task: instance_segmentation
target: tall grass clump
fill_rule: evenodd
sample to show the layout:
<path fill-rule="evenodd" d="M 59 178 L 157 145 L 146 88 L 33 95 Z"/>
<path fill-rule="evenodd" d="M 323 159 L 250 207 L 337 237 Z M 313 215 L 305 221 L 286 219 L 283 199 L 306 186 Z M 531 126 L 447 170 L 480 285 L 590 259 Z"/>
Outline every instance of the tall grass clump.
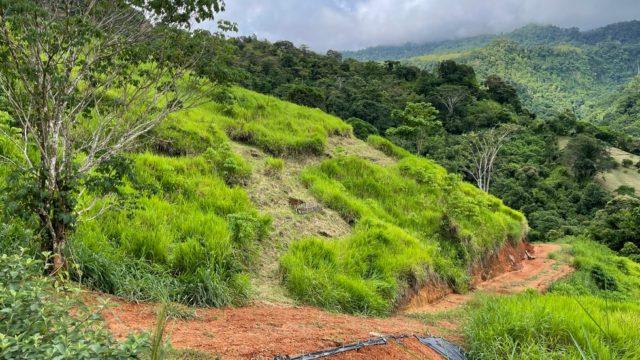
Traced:
<path fill-rule="evenodd" d="M 381 136 L 377 135 L 370 135 L 366 140 L 368 144 L 387 155 L 395 158 L 400 159 L 411 156 L 410 152 L 396 145 L 389 140 Z"/>
<path fill-rule="evenodd" d="M 502 358 L 527 359 L 640 359 L 640 329 L 637 325 L 640 321 L 640 266 L 626 258 L 618 256 L 605 246 L 585 238 L 568 238 L 563 241 L 569 246 L 567 251 L 571 258 L 576 271 L 567 278 L 555 283 L 547 294 L 542 295 L 532 292 L 510 297 L 489 297 L 482 299 L 472 313 L 465 326 L 465 335 L 469 348 L 469 354 L 472 359 L 491 359 Z"/>
<path fill-rule="evenodd" d="M 507 241 L 519 242 L 526 232 L 526 221 L 521 214 L 504 206 L 500 200 L 484 193 L 447 172 L 432 161 L 412 156 L 405 157 L 394 166 L 384 167 L 354 156 L 340 156 L 304 170 L 301 175 L 302 181 L 316 197 L 328 207 L 335 210 L 348 222 L 355 226 L 353 236 L 339 240 L 305 239 L 293 245 L 281 260 L 286 286 L 295 297 L 320 306 L 353 313 L 386 314 L 402 300 L 407 291 L 419 289 L 431 276 L 448 282 L 461 292 L 467 288 L 471 265 L 501 247 Z"/>
<path fill-rule="evenodd" d="M 94 220 L 83 223 L 77 230 L 71 251 L 79 267 L 76 276 L 81 281 L 97 289 L 135 300 L 167 300 L 197 305 L 217 306 L 240 303 L 247 298 L 249 289 L 247 272 L 255 257 L 256 243 L 266 236 L 270 220 L 258 214 L 243 188 L 229 186 L 217 170 L 216 161 L 206 155 L 191 157 L 168 157 L 147 153 L 132 155 L 134 162 L 133 174 L 121 191 L 126 198 L 135 199 L 121 206 L 113 208 Z"/>
<path fill-rule="evenodd" d="M 320 155 L 324 152 L 329 136 L 349 136 L 352 132 L 351 126 L 338 118 L 327 114 L 317 109 L 312 109 L 282 101 L 270 96 L 263 95 L 239 88 L 234 88 L 230 91 L 234 99 L 229 103 L 212 102 L 206 105 L 207 112 L 213 115 L 214 120 L 232 139 L 254 145 L 275 156 Z"/>
<path fill-rule="evenodd" d="M 539 295 L 535 293 L 526 293 L 520 295 L 505 297 L 490 297 L 482 300 L 479 307 L 473 314 L 465 329 L 468 346 L 468 354 L 471 359 L 640 359 L 640 327 L 637 326 L 640 321 L 640 304 L 625 302 L 608 302 L 603 299 L 587 296 Z"/>

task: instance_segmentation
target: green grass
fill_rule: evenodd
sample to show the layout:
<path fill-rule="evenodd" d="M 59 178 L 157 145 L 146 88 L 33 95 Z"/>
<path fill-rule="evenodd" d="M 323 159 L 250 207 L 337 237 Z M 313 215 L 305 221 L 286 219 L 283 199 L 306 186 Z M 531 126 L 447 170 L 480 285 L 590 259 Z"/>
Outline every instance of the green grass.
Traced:
<path fill-rule="evenodd" d="M 336 310 L 364 314 L 388 314 L 412 287 L 416 289 L 433 277 L 447 280 L 460 291 L 465 291 L 468 284 L 467 268 L 508 241 L 517 242 L 523 237 L 527 223 L 521 214 L 504 206 L 501 201 L 460 180 L 430 160 L 407 155 L 394 166 L 383 167 L 354 156 L 340 156 L 304 170 L 301 175 L 303 182 L 318 199 L 328 207 L 338 212 L 347 222 L 355 224 L 354 235 L 340 240 L 305 239 L 294 244 L 281 260 L 286 286 L 295 297 L 306 302 Z"/>
<path fill-rule="evenodd" d="M 189 158 L 171 158 L 147 153 L 133 156 L 135 179 L 124 190 L 125 196 L 135 200 L 124 208 L 115 208 L 93 221 L 82 223 L 74 238 L 72 253 L 80 267 L 83 282 L 101 290 L 134 300 L 157 300 L 166 299 L 197 305 L 222 305 L 242 302 L 249 295 L 247 271 L 255 254 L 255 243 L 263 238 L 267 231 L 269 220 L 258 214 L 244 190 L 237 187 L 229 187 L 215 171 L 211 161 L 205 156 Z"/>
<path fill-rule="evenodd" d="M 552 294 L 541 296 L 534 293 L 526 293 L 521 295 L 497 298 L 489 297 L 483 301 L 480 308 L 475 311 L 469 324 L 464 330 L 469 342 L 469 358 L 474 359 L 636 359 L 640 357 L 640 329 L 637 325 L 640 321 L 640 304 L 627 302 L 608 302 L 602 299 L 588 296 L 568 296 Z"/>
<path fill-rule="evenodd" d="M 228 104 L 215 102 L 207 104 L 203 108 L 213 119 L 232 139 L 254 145 L 275 156 L 321 155 L 325 150 L 329 136 L 350 136 L 352 132 L 351 126 L 338 118 L 327 114 L 319 110 L 296 105 L 279 100 L 273 97 L 259 94 L 239 88 L 233 88 L 231 92 L 233 101 Z"/>
<path fill-rule="evenodd" d="M 548 294 L 542 295 L 532 292 L 510 297 L 497 297 L 493 296 L 482 298 L 474 309 L 465 326 L 465 334 L 471 359 L 492 359 L 501 358 L 526 359 L 640 359 L 640 329 L 637 325 L 640 321 L 640 265 L 617 255 L 603 245 L 582 238 L 569 238 L 564 241 L 570 245 L 565 255 L 571 255 L 576 271 L 569 277 L 554 284 Z"/>
<path fill-rule="evenodd" d="M 220 130 L 210 103 L 175 115 L 156 129 L 140 148 L 143 152 L 128 154 L 132 162 L 130 174 L 125 180 L 118 197 L 100 200 L 94 211 L 99 211 L 105 205 L 114 205 L 94 220 L 81 222 L 73 239 L 70 251 L 76 265 L 75 276 L 84 283 L 96 289 L 134 300 L 167 300 L 195 305 L 217 306 L 243 303 L 250 295 L 248 275 L 257 253 L 256 243 L 267 235 L 270 220 L 258 213 L 245 191 L 237 185 L 247 182 L 251 174 L 251 166 L 240 156 L 232 152 L 226 134 Z M 87 197 L 81 201 L 92 201 Z"/>

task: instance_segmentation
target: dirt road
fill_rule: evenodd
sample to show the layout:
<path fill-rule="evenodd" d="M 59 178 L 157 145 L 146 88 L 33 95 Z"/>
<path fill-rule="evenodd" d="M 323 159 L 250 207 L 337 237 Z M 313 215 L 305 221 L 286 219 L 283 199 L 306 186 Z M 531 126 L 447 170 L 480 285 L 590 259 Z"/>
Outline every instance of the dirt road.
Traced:
<path fill-rule="evenodd" d="M 199 309 L 192 320 L 169 320 L 166 332 L 175 348 L 193 349 L 226 359 L 272 359 L 275 354 L 290 355 L 305 353 L 347 344 L 377 336 L 409 334 L 438 335 L 438 330 L 427 326 L 422 322 L 405 315 L 411 313 L 434 313 L 455 308 L 462 305 L 474 296 L 470 294 L 450 294 L 438 302 L 415 308 L 405 309 L 403 314 L 384 319 L 368 318 L 332 313 L 308 306 L 272 305 L 261 303 L 239 308 L 217 309 Z M 517 270 L 502 274 L 476 285 L 476 290 L 491 293 L 516 293 L 532 287 L 543 292 L 554 281 L 570 273 L 572 268 L 548 258 L 549 254 L 560 249 L 560 244 L 536 244 L 534 248 L 535 259 L 523 261 Z M 155 322 L 155 304 L 132 304 L 116 300 L 117 306 L 105 314 L 109 327 L 117 337 L 122 338 L 131 332 L 151 330 Z M 376 346 L 340 355 L 334 359 L 438 359 L 437 355 L 417 343 L 415 339 L 408 338 L 399 343 L 393 342 L 385 346 Z"/>

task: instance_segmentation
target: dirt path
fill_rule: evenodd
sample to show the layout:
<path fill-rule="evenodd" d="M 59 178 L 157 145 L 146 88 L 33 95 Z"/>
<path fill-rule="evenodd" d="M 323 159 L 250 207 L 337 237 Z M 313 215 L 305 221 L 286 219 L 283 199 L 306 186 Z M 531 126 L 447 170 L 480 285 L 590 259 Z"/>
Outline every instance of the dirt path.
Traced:
<path fill-rule="evenodd" d="M 272 359 L 276 354 L 287 355 L 305 353 L 352 343 L 380 335 L 424 334 L 429 332 L 425 324 L 417 320 L 402 316 L 383 319 L 363 318 L 346 315 L 330 313 L 316 308 L 257 304 L 246 307 L 229 309 L 198 309 L 193 320 L 169 320 L 166 332 L 175 348 L 191 349 L 219 356 L 223 359 Z M 156 312 L 154 305 L 116 302 L 117 306 L 104 313 L 109 327 L 116 337 L 123 338 L 130 333 L 152 329 L 155 322 Z"/>
<path fill-rule="evenodd" d="M 441 327 L 429 327 L 422 322 L 402 314 L 384 319 L 367 318 L 331 313 L 312 307 L 258 303 L 241 308 L 213 309 L 198 309 L 192 320 L 169 320 L 166 333 L 175 348 L 196 350 L 226 359 L 272 359 L 276 354 L 287 355 L 300 354 L 352 343 L 382 335 L 441 335 Z M 554 281 L 570 273 L 571 267 L 548 258 L 550 253 L 560 250 L 560 245 L 552 244 L 534 244 L 535 259 L 523 261 L 521 269 L 505 273 L 477 285 L 477 291 L 492 293 L 517 293 L 529 288 L 534 288 L 544 292 Z M 151 304 L 133 304 L 115 300 L 116 306 L 105 313 L 109 327 L 119 339 L 132 332 L 152 330 L 156 317 L 155 306 Z M 418 343 L 413 337 L 383 346 L 375 346 L 342 354 L 331 359 L 440 359 L 437 355 Z M 434 313 L 452 309 L 462 305 L 473 297 L 473 293 L 465 295 L 451 294 L 435 303 L 420 308 L 406 309 L 405 313 Z"/>
<path fill-rule="evenodd" d="M 507 294 L 519 293 L 527 289 L 536 289 L 542 292 L 548 289 L 553 282 L 565 276 L 573 270 L 569 265 L 560 263 L 548 257 L 552 253 L 561 250 L 561 246 L 557 244 L 533 244 L 535 260 L 522 260 L 520 269 L 504 273 L 477 285 L 475 290 L 467 294 L 459 294 L 451 293 L 435 303 L 405 309 L 404 313 L 435 313 L 450 310 L 463 305 L 467 302 L 471 300 L 476 292 Z"/>

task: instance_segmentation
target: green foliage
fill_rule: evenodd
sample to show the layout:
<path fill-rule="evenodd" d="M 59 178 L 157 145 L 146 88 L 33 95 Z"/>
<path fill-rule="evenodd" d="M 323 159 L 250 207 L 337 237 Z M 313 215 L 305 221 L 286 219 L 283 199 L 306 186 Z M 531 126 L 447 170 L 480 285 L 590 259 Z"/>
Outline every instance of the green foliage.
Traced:
<path fill-rule="evenodd" d="M 568 166 L 572 171 L 574 177 L 581 181 L 593 178 L 598 171 L 602 170 L 602 165 L 609 157 L 604 143 L 588 135 L 580 134 L 570 140 L 565 149 L 565 160 Z"/>
<path fill-rule="evenodd" d="M 397 139 L 396 142 L 410 142 L 404 146 L 404 148 L 413 148 L 417 154 L 423 154 L 425 149 L 428 145 L 435 147 L 441 146 L 440 143 L 445 132 L 441 122 L 437 119 L 438 111 L 431 104 L 422 102 L 420 103 L 408 103 L 406 107 L 403 111 L 395 110 L 392 114 L 401 121 L 401 125 L 395 128 L 389 128 L 386 132 L 387 136 Z"/>
<path fill-rule="evenodd" d="M 473 66 L 480 77 L 487 79 L 496 74 L 513 84 L 520 95 L 523 104 L 541 117 L 550 118 L 566 109 L 576 109 L 579 116 L 599 124 L 609 124 L 619 130 L 629 130 L 635 133 L 633 112 L 621 105 L 635 97 L 631 91 L 620 97 L 621 101 L 616 103 L 618 88 L 636 76 L 636 60 L 640 50 L 640 42 L 637 37 L 639 24 L 636 20 L 582 33 L 576 29 L 563 29 L 552 26 L 528 26 L 503 35 L 488 36 L 477 41 L 472 38 L 455 41 L 447 48 L 416 46 L 402 51 L 406 53 L 404 63 L 424 68 L 434 68 L 443 60 L 452 60 Z M 416 53 L 419 48 L 425 49 L 422 54 Z"/>
<path fill-rule="evenodd" d="M 362 140 L 366 140 L 370 135 L 378 135 L 378 130 L 374 126 L 360 119 L 351 117 L 345 121 L 352 126 L 354 135 L 358 138 Z"/>
<path fill-rule="evenodd" d="M 607 203 L 605 207 L 597 213 L 593 222 L 589 228 L 589 232 L 596 240 L 606 244 L 615 250 L 620 250 L 626 242 L 630 242 L 640 246 L 640 234 L 638 230 L 640 227 L 640 200 L 631 197 L 621 196 L 614 199 Z"/>
<path fill-rule="evenodd" d="M 626 242 L 620 251 L 620 254 L 629 258 L 636 262 L 640 263 L 640 249 L 638 246 L 631 242 Z"/>
<path fill-rule="evenodd" d="M 104 325 L 100 313 L 103 307 L 95 308 L 87 306 L 80 299 L 78 288 L 59 285 L 51 279 L 43 277 L 44 263 L 21 255 L 13 255 L 1 254 L 0 259 L 0 358 L 5 359 L 125 359 L 134 358 L 136 354 L 146 347 L 145 337 L 130 337 L 124 342 L 117 342 Z"/>
<path fill-rule="evenodd" d="M 339 157 L 304 170 L 300 177 L 309 190 L 327 206 L 337 211 L 347 222 L 355 224 L 354 235 L 340 241 L 313 239 L 303 240 L 293 245 L 282 259 L 286 287 L 299 299 L 317 305 L 352 313 L 387 314 L 397 304 L 408 289 L 416 289 L 426 282 L 430 275 L 446 280 L 463 292 L 468 287 L 467 268 L 503 245 L 505 241 L 519 242 L 526 232 L 526 221 L 521 214 L 506 207 L 497 199 L 447 173 L 444 169 L 427 159 L 407 155 L 394 166 L 382 167 L 356 157 Z"/>

